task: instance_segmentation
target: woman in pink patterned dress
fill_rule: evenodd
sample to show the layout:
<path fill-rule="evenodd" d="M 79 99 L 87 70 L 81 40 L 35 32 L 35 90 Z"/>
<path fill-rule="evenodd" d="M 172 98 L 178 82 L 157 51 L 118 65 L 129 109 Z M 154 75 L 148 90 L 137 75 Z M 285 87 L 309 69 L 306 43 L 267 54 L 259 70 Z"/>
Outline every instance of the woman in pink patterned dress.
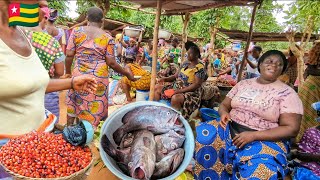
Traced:
<path fill-rule="evenodd" d="M 74 64 L 72 74 L 73 77 L 83 74 L 91 74 L 95 76 L 98 82 L 97 92 L 93 94 L 81 94 L 72 90 L 68 91 L 67 99 L 66 99 L 68 118 L 68 125 L 72 124 L 75 117 L 89 121 L 96 127 L 101 120 L 105 119 L 108 115 L 108 77 L 109 79 L 108 70 L 108 66 L 109 66 L 116 71 L 126 76 L 131 80 L 134 80 L 133 76 L 126 72 L 114 59 L 114 42 L 112 37 L 104 31 L 101 28 L 103 17 L 103 10 L 93 7 L 88 10 L 88 26 L 83 26 L 74 28 L 69 39 L 67 49 L 66 70 L 66 74 L 71 74 L 71 66 L 74 59 Z"/>

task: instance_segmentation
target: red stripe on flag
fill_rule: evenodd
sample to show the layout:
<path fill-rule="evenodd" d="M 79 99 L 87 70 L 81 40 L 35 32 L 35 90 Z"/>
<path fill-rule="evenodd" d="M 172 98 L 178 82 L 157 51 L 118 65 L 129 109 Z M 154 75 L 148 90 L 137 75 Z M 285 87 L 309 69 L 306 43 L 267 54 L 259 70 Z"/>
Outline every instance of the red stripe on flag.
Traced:
<path fill-rule="evenodd" d="M 9 18 L 12 17 L 16 16 L 20 16 L 20 4 L 18 3 L 13 3 L 9 4 L 8 12 L 9 16 Z"/>

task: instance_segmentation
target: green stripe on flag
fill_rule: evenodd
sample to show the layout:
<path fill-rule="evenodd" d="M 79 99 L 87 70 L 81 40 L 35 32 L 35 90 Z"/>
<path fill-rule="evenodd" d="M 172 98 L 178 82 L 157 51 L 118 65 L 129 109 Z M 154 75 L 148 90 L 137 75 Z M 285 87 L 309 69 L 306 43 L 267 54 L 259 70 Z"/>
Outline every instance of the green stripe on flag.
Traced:
<path fill-rule="evenodd" d="M 30 18 L 34 18 L 39 16 L 39 13 L 30 14 L 24 13 L 20 13 L 20 17 Z"/>
<path fill-rule="evenodd" d="M 20 8 L 32 9 L 39 8 L 39 4 L 20 4 Z"/>
<path fill-rule="evenodd" d="M 12 21 L 14 22 L 9 22 L 9 26 L 19 26 L 30 27 L 34 27 L 39 25 L 39 22 L 30 23 L 18 21 Z"/>

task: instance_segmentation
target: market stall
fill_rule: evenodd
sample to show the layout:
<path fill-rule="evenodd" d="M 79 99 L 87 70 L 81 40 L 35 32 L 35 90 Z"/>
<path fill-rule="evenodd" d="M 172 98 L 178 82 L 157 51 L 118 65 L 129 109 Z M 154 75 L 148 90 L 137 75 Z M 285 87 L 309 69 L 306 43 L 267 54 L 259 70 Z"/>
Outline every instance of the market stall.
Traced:
<path fill-rule="evenodd" d="M 241 0 L 219 1 L 212 0 L 210 1 L 175 1 L 177 0 L 172 1 L 164 0 L 150 1 L 146 1 L 126 0 L 139 6 L 135 9 L 152 8 L 156 8 L 156 17 L 154 31 L 153 46 L 156 47 L 157 45 L 159 27 L 160 15 L 185 15 L 184 20 L 184 28 L 185 30 L 188 23 L 188 14 L 186 18 L 186 14 L 198 11 L 212 8 L 216 8 L 230 6 L 252 6 L 254 7 L 252 15 L 251 26 L 247 46 L 247 50 L 249 47 L 249 43 L 251 39 L 251 35 L 253 27 L 254 16 L 258 5 L 263 1 L 259 0 Z M 154 92 L 156 80 L 156 76 L 157 50 L 156 48 L 153 49 L 152 76 L 151 85 L 149 99 L 151 102 L 154 98 Z M 245 52 L 244 59 L 247 55 Z M 184 31 L 183 34 L 187 34 Z M 242 64 L 243 69 L 244 64 Z"/>

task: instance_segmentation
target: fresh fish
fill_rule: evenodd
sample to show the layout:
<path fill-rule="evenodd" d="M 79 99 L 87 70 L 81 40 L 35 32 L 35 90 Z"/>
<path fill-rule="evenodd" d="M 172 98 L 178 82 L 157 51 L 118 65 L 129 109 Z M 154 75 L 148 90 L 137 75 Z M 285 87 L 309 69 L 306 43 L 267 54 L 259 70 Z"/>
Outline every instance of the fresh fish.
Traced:
<path fill-rule="evenodd" d="M 165 107 L 159 106 L 153 106 L 150 105 L 146 106 L 141 106 L 134 109 L 127 113 L 122 119 L 123 125 L 118 129 L 114 132 L 113 137 L 117 145 L 119 145 L 123 137 L 126 133 L 131 132 L 135 130 L 140 130 L 145 129 L 150 131 L 156 134 L 160 134 L 169 132 L 170 130 L 182 128 L 184 126 L 179 119 L 179 114 L 173 110 Z"/>
<path fill-rule="evenodd" d="M 104 134 L 102 137 L 101 142 L 102 147 L 106 153 L 110 156 L 116 161 L 122 164 L 127 165 L 128 165 L 130 157 L 131 148 L 130 147 L 122 149 L 117 149 L 111 142 L 108 137 Z"/>
<path fill-rule="evenodd" d="M 140 179 L 150 179 L 153 173 L 155 168 L 156 158 L 155 154 L 156 150 L 156 144 L 154 140 L 154 136 L 153 133 L 147 130 L 142 130 L 137 133 L 136 138 L 135 138 L 131 148 L 131 159 L 128 165 L 131 177 L 133 178 Z"/>
<path fill-rule="evenodd" d="M 184 156 L 184 149 L 180 148 L 173 151 L 172 151 L 160 161 L 161 162 L 156 163 L 155 170 L 153 176 L 155 178 L 161 178 L 166 177 L 171 174 L 175 172 L 180 165 L 183 160 Z"/>
<path fill-rule="evenodd" d="M 121 141 L 120 146 L 120 148 L 126 148 L 130 147 L 133 143 L 134 139 L 135 138 L 138 131 L 136 131 L 134 132 L 125 134 Z"/>
<path fill-rule="evenodd" d="M 165 134 L 155 136 L 156 145 L 157 149 L 156 156 L 157 162 L 164 158 L 167 155 L 172 151 L 181 147 L 183 144 L 185 140 L 185 136 L 179 134 L 173 130 L 172 130 Z"/>

